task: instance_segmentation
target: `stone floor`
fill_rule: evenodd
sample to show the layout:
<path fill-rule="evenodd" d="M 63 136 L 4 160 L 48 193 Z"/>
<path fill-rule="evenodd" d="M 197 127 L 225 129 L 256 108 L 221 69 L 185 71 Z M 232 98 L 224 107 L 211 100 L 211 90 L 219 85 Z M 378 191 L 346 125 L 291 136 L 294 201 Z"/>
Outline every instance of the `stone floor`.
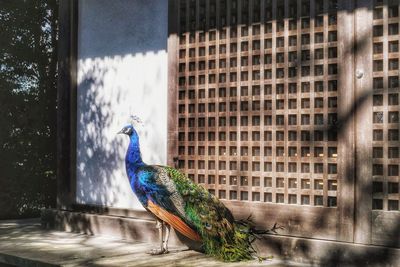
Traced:
<path fill-rule="evenodd" d="M 110 237 L 100 236 L 91 236 L 80 234 L 45 230 L 41 229 L 39 220 L 25 220 L 23 221 L 0 221 L 0 267 L 5 266 L 33 266 L 38 267 L 63 266 L 67 267 L 80 266 L 147 266 L 161 266 L 165 267 L 174 266 L 218 266 L 223 267 L 246 266 L 307 266 L 275 259 L 262 262 L 254 261 L 243 263 L 223 263 L 215 260 L 201 253 L 183 248 L 177 247 L 170 248 L 171 253 L 159 256 L 151 256 L 145 253 L 155 246 L 152 244 L 135 242 L 128 242 Z"/>

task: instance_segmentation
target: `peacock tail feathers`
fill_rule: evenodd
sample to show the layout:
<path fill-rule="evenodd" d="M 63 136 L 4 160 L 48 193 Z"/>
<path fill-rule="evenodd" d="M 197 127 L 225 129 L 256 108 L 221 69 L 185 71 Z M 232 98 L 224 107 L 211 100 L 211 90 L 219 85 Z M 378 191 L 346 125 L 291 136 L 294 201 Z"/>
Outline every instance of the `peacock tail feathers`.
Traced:
<path fill-rule="evenodd" d="M 204 247 L 206 253 L 215 257 L 223 261 L 230 262 L 235 262 L 240 261 L 251 260 L 254 258 L 255 252 L 254 248 L 252 246 L 252 238 L 251 234 L 245 226 L 235 223 L 234 222 L 233 231 L 228 234 L 230 235 L 222 235 L 218 238 L 209 236 L 208 238 L 203 241 Z"/>
<path fill-rule="evenodd" d="M 185 203 L 184 209 L 188 223 L 192 225 L 202 238 L 203 248 L 206 254 L 213 256 L 223 261 L 232 262 L 251 260 L 255 257 L 260 259 L 252 245 L 253 241 L 258 238 L 258 234 L 262 234 L 267 231 L 256 231 L 250 217 L 247 220 L 235 221 L 232 214 L 218 198 L 211 194 L 203 187 L 194 183 L 178 170 L 170 167 L 164 167 L 167 172 L 169 177 L 173 180 L 177 190 L 182 196 Z"/>

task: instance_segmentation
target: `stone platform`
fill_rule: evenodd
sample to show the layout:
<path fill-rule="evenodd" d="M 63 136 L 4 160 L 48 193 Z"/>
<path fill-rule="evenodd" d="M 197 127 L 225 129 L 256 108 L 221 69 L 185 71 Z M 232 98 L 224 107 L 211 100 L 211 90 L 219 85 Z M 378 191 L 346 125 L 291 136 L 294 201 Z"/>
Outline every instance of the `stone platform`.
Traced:
<path fill-rule="evenodd" d="M 50 230 L 46 230 L 41 227 L 40 220 L 24 220 L 22 221 L 0 221 L 0 267 L 8 266 L 31 267 L 48 267 L 61 266 L 65 267 L 86 266 L 113 266 L 117 267 L 142 266 L 161 266 L 165 267 L 176 266 L 188 267 L 207 266 L 227 267 L 242 266 L 310 266 L 307 265 L 274 259 L 260 263 L 261 262 L 255 261 L 243 263 L 222 263 L 201 253 L 188 249 L 184 246 L 174 246 L 170 248 L 171 253 L 159 256 L 151 256 L 145 253 L 156 246 L 148 242 L 140 242 L 126 241 L 113 237 L 97 235 L 90 235 Z"/>

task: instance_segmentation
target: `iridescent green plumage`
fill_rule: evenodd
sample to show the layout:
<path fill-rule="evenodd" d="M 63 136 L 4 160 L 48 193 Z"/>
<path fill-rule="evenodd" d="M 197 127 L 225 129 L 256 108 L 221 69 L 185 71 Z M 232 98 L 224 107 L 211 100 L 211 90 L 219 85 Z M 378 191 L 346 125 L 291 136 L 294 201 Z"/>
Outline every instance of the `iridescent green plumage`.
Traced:
<path fill-rule="evenodd" d="M 233 262 L 235 261 L 252 260 L 255 253 L 251 243 L 255 240 L 256 234 L 250 223 L 243 221 L 239 222 L 235 221 L 230 211 L 225 207 L 223 203 L 201 186 L 194 183 L 183 174 L 174 168 L 168 167 L 162 167 L 167 170 L 168 176 L 175 185 L 177 190 L 183 197 L 187 223 L 193 227 L 201 236 L 205 253 L 214 256 L 220 260 Z"/>

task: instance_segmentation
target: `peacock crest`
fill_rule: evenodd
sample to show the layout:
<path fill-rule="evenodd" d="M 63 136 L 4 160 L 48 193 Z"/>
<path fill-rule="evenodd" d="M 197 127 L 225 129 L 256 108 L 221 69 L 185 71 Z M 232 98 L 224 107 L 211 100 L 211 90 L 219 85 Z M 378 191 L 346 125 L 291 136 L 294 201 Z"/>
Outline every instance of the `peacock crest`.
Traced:
<path fill-rule="evenodd" d="M 133 125 L 135 125 L 140 124 L 138 125 L 143 125 L 143 121 L 137 116 L 135 115 L 131 115 L 130 118 L 130 123 Z"/>

